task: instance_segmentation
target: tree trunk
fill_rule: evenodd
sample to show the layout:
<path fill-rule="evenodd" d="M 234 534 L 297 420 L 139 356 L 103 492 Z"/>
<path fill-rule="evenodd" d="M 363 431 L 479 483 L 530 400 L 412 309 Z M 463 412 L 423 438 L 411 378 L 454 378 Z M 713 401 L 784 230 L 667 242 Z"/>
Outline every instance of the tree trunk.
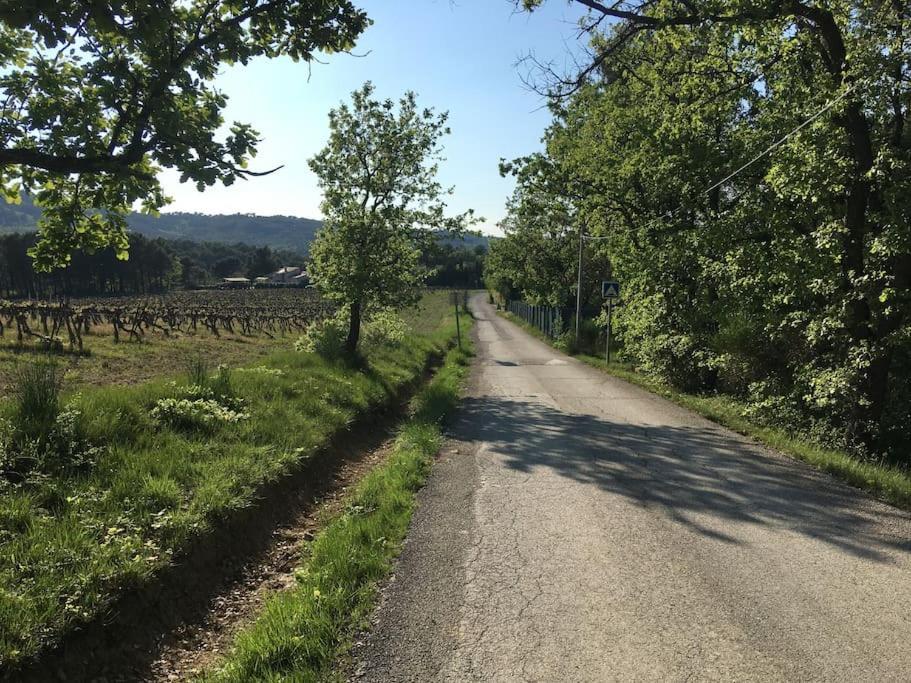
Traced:
<path fill-rule="evenodd" d="M 353 357 L 356 353 L 360 335 L 361 319 L 361 302 L 358 300 L 351 302 L 349 308 L 350 317 L 349 330 L 345 347 L 346 353 L 349 357 Z"/>
<path fill-rule="evenodd" d="M 850 435 L 872 450 L 876 449 L 879 426 L 889 395 L 889 378 L 893 357 L 892 348 L 877 348 L 885 337 L 880 331 L 876 312 L 871 307 L 871 299 L 875 301 L 878 291 L 867 292 L 868 296 L 856 296 L 853 291 L 857 281 L 868 275 L 865 250 L 866 238 L 872 232 L 878 232 L 879 226 L 870 225 L 868 213 L 875 192 L 868 174 L 874 166 L 876 152 L 870 123 L 859 98 L 852 96 L 838 122 L 846 134 L 854 163 L 853 182 L 848 185 L 845 200 L 845 233 L 843 237 L 842 282 L 843 295 L 850 297 L 845 324 L 850 345 L 871 344 L 876 355 L 859 387 L 863 400 L 853 408 L 849 429 Z M 847 70 L 847 53 L 841 30 L 832 13 L 826 9 L 812 8 L 797 3 L 792 11 L 810 20 L 821 40 L 822 56 L 830 71 L 843 85 Z"/>
<path fill-rule="evenodd" d="M 884 412 L 889 399 L 890 377 L 893 359 L 893 350 L 889 348 L 871 361 L 863 388 L 863 393 L 869 404 L 863 416 L 867 421 L 859 425 L 857 437 L 863 443 L 875 451 L 882 447 L 880 428 Z"/>

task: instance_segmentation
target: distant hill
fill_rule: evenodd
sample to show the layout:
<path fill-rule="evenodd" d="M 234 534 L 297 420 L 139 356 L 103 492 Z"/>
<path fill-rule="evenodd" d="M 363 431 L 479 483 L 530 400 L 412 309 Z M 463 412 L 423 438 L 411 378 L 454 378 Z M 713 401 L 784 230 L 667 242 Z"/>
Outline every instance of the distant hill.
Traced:
<path fill-rule="evenodd" d="M 304 254 L 308 253 L 309 245 L 322 224 L 319 220 L 285 216 L 260 216 L 248 214 L 214 215 L 181 212 L 163 213 L 157 217 L 132 212 L 127 219 L 132 230 L 150 238 L 231 244 L 241 243 L 295 251 Z M 41 211 L 24 195 L 20 205 L 9 204 L 0 199 L 0 234 L 5 233 L 34 231 Z M 488 237 L 467 233 L 463 239 L 447 237 L 442 242 L 474 248 L 479 245 L 487 247 Z"/>
<path fill-rule="evenodd" d="M 259 216 L 247 214 L 211 215 L 180 212 L 173 212 L 154 217 L 138 213 L 131 213 L 128 220 L 131 229 L 150 238 L 185 239 L 200 242 L 213 242 L 229 244 L 242 243 L 258 246 L 267 246 L 277 249 L 287 249 L 306 254 L 310 243 L 323 222 L 317 220 L 286 216 Z M 0 200 L 0 233 L 30 232 L 35 230 L 40 211 L 25 195 L 21 204 L 15 205 Z"/>
<path fill-rule="evenodd" d="M 486 250 L 489 246 L 490 237 L 479 232 L 466 232 L 461 236 L 457 237 L 442 231 L 439 236 L 439 243 L 456 247 L 464 247 L 469 249 L 473 249 L 478 246 L 483 246 Z"/>
<path fill-rule="evenodd" d="M 35 207 L 28 196 L 23 195 L 21 204 L 12 204 L 0 199 L 0 232 L 6 233 L 17 232 L 30 232 L 35 230 L 35 225 L 41 214 L 40 208 Z"/>
<path fill-rule="evenodd" d="M 268 246 L 274 249 L 287 249 L 306 254 L 310 243 L 322 225 L 322 221 L 288 216 L 258 216 L 249 214 L 213 215 L 174 212 L 161 214 L 158 218 L 142 214 L 130 214 L 129 221 L 131 229 L 151 238 L 160 237 L 171 239 L 187 239 L 201 242 L 236 243 L 240 242 L 257 246 Z"/>

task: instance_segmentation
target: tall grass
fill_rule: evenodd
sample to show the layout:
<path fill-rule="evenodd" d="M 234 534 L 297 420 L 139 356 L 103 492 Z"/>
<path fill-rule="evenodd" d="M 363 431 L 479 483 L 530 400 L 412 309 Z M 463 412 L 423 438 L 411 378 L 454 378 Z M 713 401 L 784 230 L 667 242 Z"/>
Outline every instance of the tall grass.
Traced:
<path fill-rule="evenodd" d="M 209 392 L 217 398 L 230 398 L 235 395 L 230 368 L 224 365 L 219 365 L 213 370 L 212 366 L 204 357 L 198 356 L 188 361 L 186 375 L 189 386 L 194 387 L 203 392 Z"/>
<path fill-rule="evenodd" d="M 34 362 L 20 363 L 14 373 L 10 392 L 13 404 L 12 419 L 14 431 L 25 439 L 46 439 L 52 430 L 60 412 L 60 396 L 62 381 L 62 375 L 57 364 L 51 360 L 41 360 Z"/>

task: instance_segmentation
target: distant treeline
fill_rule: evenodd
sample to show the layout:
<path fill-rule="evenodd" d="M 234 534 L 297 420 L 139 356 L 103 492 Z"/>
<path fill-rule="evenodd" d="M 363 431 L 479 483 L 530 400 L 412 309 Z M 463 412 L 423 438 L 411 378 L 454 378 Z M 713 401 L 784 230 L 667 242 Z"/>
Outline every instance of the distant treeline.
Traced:
<path fill-rule="evenodd" d="M 194 288 L 216 282 L 225 277 L 238 276 L 254 277 L 270 273 L 285 265 L 302 265 L 305 259 L 301 254 L 287 250 L 276 250 L 244 244 L 226 244 L 185 240 L 150 239 L 134 233 L 130 241 L 130 258 L 125 261 L 118 260 L 113 250 L 107 249 L 92 253 L 76 253 L 68 267 L 47 273 L 36 272 L 27 251 L 35 242 L 35 233 L 22 234 L 0 235 L 0 296 L 7 298 L 55 298 L 72 296 L 127 295 L 158 293 L 177 288 Z"/>
<path fill-rule="evenodd" d="M 293 251 L 241 243 L 229 244 L 183 240 L 151 239 L 140 234 L 131 235 L 129 260 L 119 261 L 110 248 L 92 254 L 77 252 L 69 266 L 49 273 L 36 273 L 27 252 L 35 241 L 35 233 L 0 235 L 0 298 L 53 298 L 83 296 L 153 294 L 175 289 L 191 289 L 218 282 L 224 277 L 243 276 L 252 278 L 270 273 L 285 265 L 303 265 L 305 257 Z M 425 251 L 423 262 L 431 270 L 428 285 L 471 289 L 480 287 L 486 246 L 468 240 L 464 243 L 455 240 L 438 242 Z"/>
<path fill-rule="evenodd" d="M 479 289 L 484 287 L 483 282 L 484 261 L 487 253 L 486 243 L 471 243 L 470 237 L 463 242 L 459 240 L 438 241 L 425 250 L 423 257 L 423 264 L 432 270 L 427 280 L 428 286 L 449 287 L 465 289 Z"/>

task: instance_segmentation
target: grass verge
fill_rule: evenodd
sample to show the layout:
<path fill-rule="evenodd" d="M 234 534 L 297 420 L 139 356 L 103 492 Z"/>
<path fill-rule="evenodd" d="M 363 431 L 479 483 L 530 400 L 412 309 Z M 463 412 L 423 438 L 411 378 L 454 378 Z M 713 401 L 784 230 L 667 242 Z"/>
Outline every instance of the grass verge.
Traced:
<path fill-rule="evenodd" d="M 729 395 L 697 395 L 685 393 L 649 376 L 636 372 L 632 366 L 618 362 L 607 363 L 605 359 L 579 353 L 578 359 L 611 375 L 652 392 L 745 436 L 749 437 L 782 453 L 807 463 L 818 470 L 826 472 L 851 485 L 869 492 L 884 501 L 901 508 L 911 509 L 911 474 L 905 469 L 860 459 L 846 452 L 823 448 L 809 441 L 795 437 L 782 428 L 757 424 L 744 417 L 746 406 Z M 500 312 L 501 316 L 550 345 L 552 341 L 531 325 L 507 312 Z"/>
<path fill-rule="evenodd" d="M 308 460 L 360 415 L 388 404 L 422 375 L 432 354 L 441 354 L 455 337 L 455 324 L 444 291 L 427 295 L 421 310 L 407 314 L 414 332 L 402 344 L 369 349 L 366 369 L 360 372 L 342 363 L 287 349 L 273 352 L 252 367 L 235 369 L 230 378 L 230 391 L 240 404 L 241 419 L 202 422 L 158 419 L 154 411 L 165 400 L 176 410 L 186 403 L 186 382 L 160 380 L 131 387 L 103 387 L 64 398 L 68 415 L 78 414 L 81 438 L 93 445 L 90 462 L 77 469 L 44 474 L 18 485 L 0 477 L 0 667 L 7 673 L 61 640 L 67 632 L 104 614 L 125 591 L 149 585 L 156 573 L 233 514 L 252 505 L 265 486 L 307 466 Z M 0 418 L 11 407 L 0 402 Z"/>
<path fill-rule="evenodd" d="M 442 440 L 441 421 L 455 406 L 471 352 L 451 349 L 442 368 L 412 402 L 413 414 L 401 428 L 389 460 L 366 476 L 353 493 L 343 513 L 333 521 L 311 543 L 292 589 L 274 594 L 255 623 L 239 635 L 227 659 L 204 679 L 209 683 L 226 683 L 265 680 L 319 681 L 331 676 L 338 658 L 349 649 L 353 635 L 365 623 L 375 603 L 378 581 L 386 576 L 406 534 L 414 506 L 415 494 L 424 482 L 434 454 L 439 450 Z"/>

